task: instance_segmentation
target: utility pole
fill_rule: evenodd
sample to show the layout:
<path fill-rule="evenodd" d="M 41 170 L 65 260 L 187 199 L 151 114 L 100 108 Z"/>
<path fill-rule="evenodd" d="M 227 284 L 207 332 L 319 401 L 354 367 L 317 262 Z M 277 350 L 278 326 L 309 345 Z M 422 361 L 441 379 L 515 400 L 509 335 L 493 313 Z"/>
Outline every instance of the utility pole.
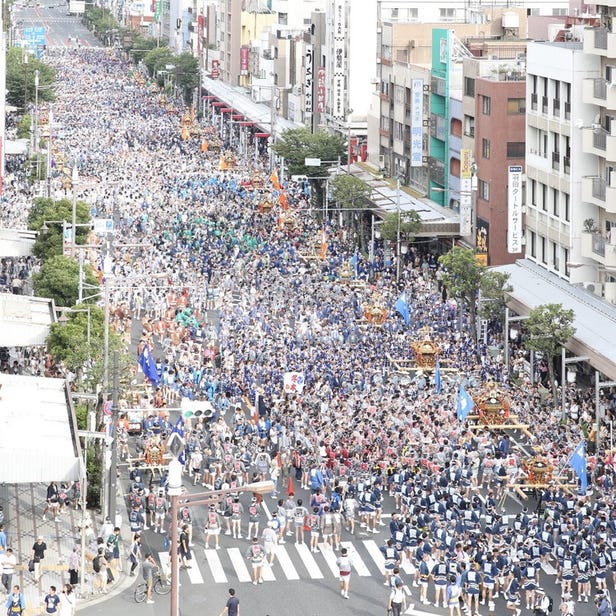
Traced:
<path fill-rule="evenodd" d="M 108 510 L 107 514 L 112 521 L 116 526 L 116 505 L 117 483 L 117 458 L 118 454 L 117 437 L 117 422 L 119 406 L 119 362 L 118 351 L 114 350 L 113 380 L 111 422 L 111 460 L 109 473 Z"/>
<path fill-rule="evenodd" d="M 400 276 L 400 265 L 401 249 L 400 245 L 401 241 L 401 220 L 400 197 L 400 182 L 399 178 L 396 178 L 396 197 L 397 219 L 397 235 L 396 258 L 396 282 L 399 282 Z"/>

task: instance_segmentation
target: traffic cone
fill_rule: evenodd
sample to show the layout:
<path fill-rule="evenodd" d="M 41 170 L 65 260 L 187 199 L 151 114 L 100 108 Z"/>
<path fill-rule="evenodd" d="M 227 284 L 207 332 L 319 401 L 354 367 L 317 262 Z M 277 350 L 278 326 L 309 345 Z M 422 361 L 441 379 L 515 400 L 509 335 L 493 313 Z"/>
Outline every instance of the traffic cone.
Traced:
<path fill-rule="evenodd" d="M 288 482 L 288 487 L 287 492 L 288 496 L 293 496 L 294 494 L 294 492 L 293 481 L 291 477 L 289 477 Z"/>

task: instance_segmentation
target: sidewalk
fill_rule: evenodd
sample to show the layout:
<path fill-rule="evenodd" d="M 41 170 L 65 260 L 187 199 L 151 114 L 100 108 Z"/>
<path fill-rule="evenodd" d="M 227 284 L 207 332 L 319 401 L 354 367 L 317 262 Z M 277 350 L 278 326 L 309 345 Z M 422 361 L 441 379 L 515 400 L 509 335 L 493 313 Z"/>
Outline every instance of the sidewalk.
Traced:
<path fill-rule="evenodd" d="M 68 560 L 73 548 L 81 545 L 80 525 L 81 521 L 81 510 L 72 508 L 65 508 L 56 522 L 48 516 L 46 522 L 41 518 L 45 506 L 46 484 L 0 484 L 0 501 L 5 513 L 4 525 L 8 540 L 8 547 L 12 548 L 18 560 L 18 566 L 12 581 L 13 585 L 18 584 L 25 596 L 26 604 L 25 616 L 34 616 L 43 613 L 42 599 L 47 593 L 50 585 L 55 585 L 59 594 L 63 585 L 69 581 Z M 116 594 L 132 584 L 135 578 L 128 577 L 125 572 L 118 572 L 115 581 L 107 587 L 109 592 L 105 595 L 93 594 L 92 583 L 92 559 L 94 555 L 93 548 L 101 522 L 101 516 L 88 511 L 88 517 L 92 529 L 86 539 L 86 567 L 84 584 L 85 588 L 81 589 L 77 586 L 75 590 L 78 598 L 77 608 L 103 601 Z M 31 556 L 32 545 L 40 534 L 48 547 L 42 565 L 42 573 L 39 581 L 35 582 L 32 573 L 28 572 L 28 562 Z M 125 545 L 121 547 L 121 565 L 126 568 Z M 0 591 L 0 598 L 5 601 L 7 596 Z M 123 537 L 123 544 L 128 540 Z"/>

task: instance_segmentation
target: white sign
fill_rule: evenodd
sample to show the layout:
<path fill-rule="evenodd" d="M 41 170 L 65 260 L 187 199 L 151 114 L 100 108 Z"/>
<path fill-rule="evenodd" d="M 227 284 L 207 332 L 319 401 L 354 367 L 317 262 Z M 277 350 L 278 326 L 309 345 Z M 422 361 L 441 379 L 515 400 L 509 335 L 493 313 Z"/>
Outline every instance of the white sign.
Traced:
<path fill-rule="evenodd" d="M 321 166 L 321 159 L 319 158 L 307 158 L 309 157 L 305 158 L 304 165 L 310 167 L 317 167 Z"/>
<path fill-rule="evenodd" d="M 313 47 L 310 43 L 306 45 L 305 60 L 305 78 L 304 82 L 305 86 L 305 103 L 304 107 L 305 113 L 305 123 L 309 125 L 313 111 L 313 84 L 314 80 L 313 55 Z"/>
<path fill-rule="evenodd" d="M 302 394 L 305 382 L 303 373 L 299 372 L 286 372 L 283 376 L 283 387 L 285 393 L 297 393 Z"/>
<path fill-rule="evenodd" d="M 107 219 L 97 218 L 92 219 L 93 225 L 93 229 L 96 234 L 100 234 L 113 233 L 114 227 L 113 223 L 113 219 L 109 218 Z"/>
<path fill-rule="evenodd" d="M 423 111 L 423 79 L 412 79 L 411 104 L 410 154 L 411 152 L 410 163 L 411 167 L 422 167 L 422 150 L 423 152 L 422 139 Z"/>
<path fill-rule="evenodd" d="M 507 242 L 507 246 L 509 254 L 517 254 L 522 253 L 522 166 L 508 166 L 508 219 Z"/>
<path fill-rule="evenodd" d="M 333 118 L 345 121 L 344 106 L 345 61 L 344 63 L 346 22 L 345 5 L 344 0 L 335 0 L 334 7 L 333 72 L 332 111 Z"/>

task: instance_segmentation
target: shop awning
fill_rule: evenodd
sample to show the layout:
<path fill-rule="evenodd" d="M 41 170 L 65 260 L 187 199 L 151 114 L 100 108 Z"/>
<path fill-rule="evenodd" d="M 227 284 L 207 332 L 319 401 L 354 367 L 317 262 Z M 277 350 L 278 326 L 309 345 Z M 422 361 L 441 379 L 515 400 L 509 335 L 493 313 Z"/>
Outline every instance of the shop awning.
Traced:
<path fill-rule="evenodd" d="M 254 136 L 258 138 L 266 138 L 270 137 L 270 133 L 266 133 L 258 132 L 260 133 L 255 133 Z"/>

